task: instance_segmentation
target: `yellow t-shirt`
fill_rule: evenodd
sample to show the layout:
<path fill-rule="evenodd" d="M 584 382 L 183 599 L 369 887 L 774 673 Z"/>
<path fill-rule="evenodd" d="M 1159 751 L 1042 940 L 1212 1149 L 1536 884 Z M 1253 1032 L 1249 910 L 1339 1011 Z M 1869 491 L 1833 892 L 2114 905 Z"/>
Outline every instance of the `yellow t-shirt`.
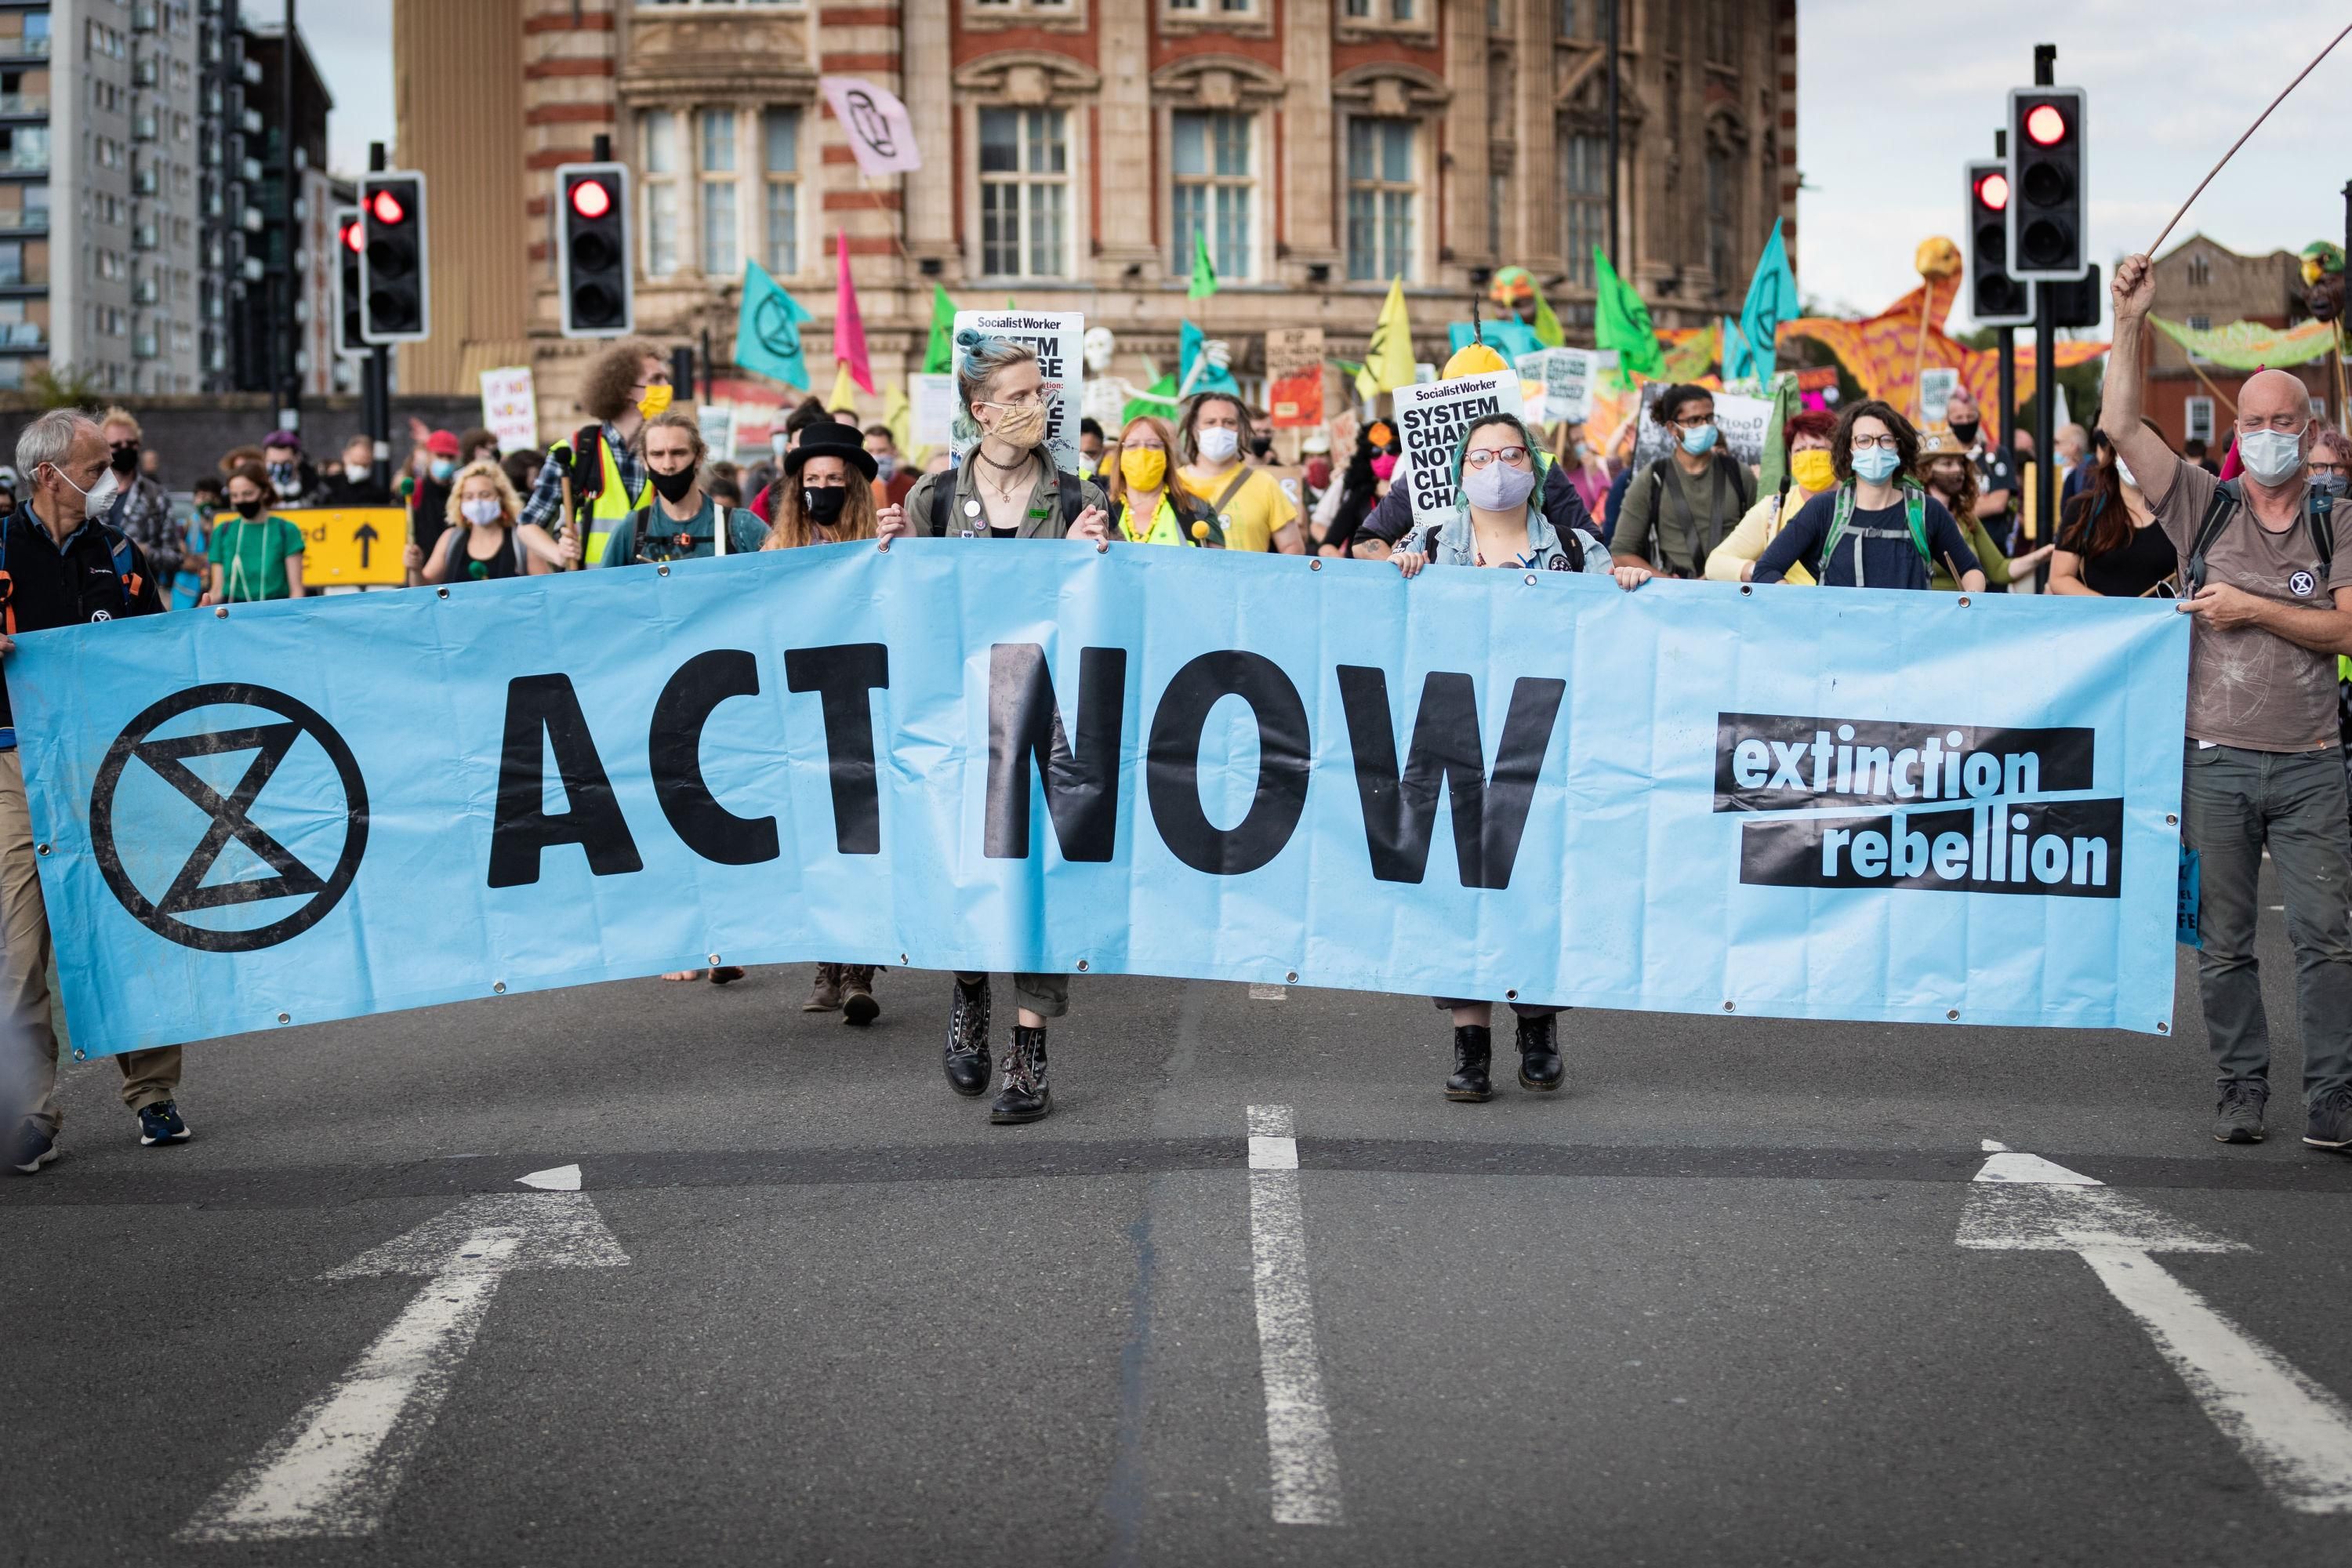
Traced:
<path fill-rule="evenodd" d="M 1268 471 L 1250 468 L 1248 479 L 1221 512 L 1227 549 L 1265 552 L 1272 549 L 1273 535 L 1296 520 L 1297 507 Z M 1189 472 L 1180 469 L 1176 480 L 1185 492 L 1213 507 L 1234 480 L 1234 471 L 1220 476 L 1205 489 L 1195 483 Z"/>

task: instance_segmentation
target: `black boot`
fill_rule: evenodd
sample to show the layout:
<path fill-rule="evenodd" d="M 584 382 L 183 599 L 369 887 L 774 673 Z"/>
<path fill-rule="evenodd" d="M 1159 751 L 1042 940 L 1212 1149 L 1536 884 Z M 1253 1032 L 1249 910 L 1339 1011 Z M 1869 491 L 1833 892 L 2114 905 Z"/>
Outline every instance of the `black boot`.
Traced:
<path fill-rule="evenodd" d="M 991 1075 L 990 1026 L 991 1020 L 991 995 L 988 979 L 983 975 L 975 985 L 967 987 L 960 980 L 954 984 L 944 1060 L 945 1073 L 953 1090 L 966 1097 L 977 1097 L 986 1091 Z"/>
<path fill-rule="evenodd" d="M 1450 1100 L 1482 1103 L 1492 1096 L 1489 1070 L 1491 1059 L 1491 1032 L 1488 1026 L 1463 1026 L 1454 1027 L 1454 1073 L 1446 1080 L 1445 1094 Z"/>
<path fill-rule="evenodd" d="M 838 965 L 835 969 L 845 1024 L 856 1026 L 868 1026 L 879 1015 L 880 1007 L 871 990 L 875 966 Z"/>
<path fill-rule="evenodd" d="M 1558 1049 L 1556 1033 L 1557 1014 L 1548 1014 L 1538 1016 L 1519 1016 L 1517 1020 L 1517 1041 L 1521 1058 L 1518 1079 L 1521 1088 L 1540 1092 L 1558 1090 L 1564 1084 L 1564 1062 Z"/>
<path fill-rule="evenodd" d="M 1046 1082 L 1046 1030 L 1042 1027 L 1033 1028 L 1016 1026 L 1013 1032 L 1013 1041 L 1003 1059 L 1003 1087 L 991 1106 L 991 1121 L 996 1124 L 1017 1124 L 1043 1119 L 1051 1110 L 1050 1091 Z"/>

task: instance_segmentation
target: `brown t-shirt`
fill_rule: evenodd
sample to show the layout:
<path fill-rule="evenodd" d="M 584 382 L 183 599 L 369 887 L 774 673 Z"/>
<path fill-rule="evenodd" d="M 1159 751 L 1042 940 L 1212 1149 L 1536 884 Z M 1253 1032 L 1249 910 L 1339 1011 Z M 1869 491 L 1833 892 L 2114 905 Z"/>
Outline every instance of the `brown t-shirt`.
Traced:
<path fill-rule="evenodd" d="M 2186 730 L 2192 740 L 2260 751 L 2302 752 L 2337 744 L 2336 659 L 2255 626 L 2219 630 L 2200 616 L 2192 632 Z M 2333 567 L 2325 584 L 2319 581 L 2318 554 L 2298 498 L 2298 521 L 2284 532 L 2272 532 L 2242 504 L 2208 552 L 2206 578 L 2279 604 L 2317 609 L 2334 608 L 2333 590 L 2352 585 L 2352 507 L 2335 510 Z M 2221 481 L 2195 465 L 2176 461 L 2174 481 L 2153 512 L 2186 567 L 2198 531 Z"/>

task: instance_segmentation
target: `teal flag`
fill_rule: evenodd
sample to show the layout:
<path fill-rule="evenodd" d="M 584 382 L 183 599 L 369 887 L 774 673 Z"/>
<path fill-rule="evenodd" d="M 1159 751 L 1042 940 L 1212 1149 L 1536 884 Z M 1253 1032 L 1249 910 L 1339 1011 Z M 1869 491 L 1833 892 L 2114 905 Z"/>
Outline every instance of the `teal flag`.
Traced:
<path fill-rule="evenodd" d="M 814 318 L 755 261 L 747 261 L 733 357 L 737 365 L 749 373 L 807 391 L 812 384 L 803 356 L 801 326 Z"/>
<path fill-rule="evenodd" d="M 1801 310 L 1800 299 L 1783 240 L 1780 221 L 1777 218 L 1753 274 L 1739 322 L 1743 342 L 1737 363 L 1732 363 L 1727 345 L 1725 373 L 1727 378 L 1753 377 L 1761 382 L 1769 381 L 1775 370 L 1775 342 L 1780 323 L 1795 318 Z"/>
<path fill-rule="evenodd" d="M 1539 352 L 1546 346 L 1534 327 L 1516 320 L 1501 319 L 1483 321 L 1483 341 L 1500 353 L 1507 361 L 1515 362 L 1520 355 Z M 1470 321 L 1449 322 L 1449 353 L 1457 353 L 1475 341 L 1478 329 Z"/>
<path fill-rule="evenodd" d="M 1238 395 L 1241 389 L 1228 368 L 1221 370 L 1213 363 L 1200 365 L 1195 378 L 1196 361 L 1202 352 L 1205 337 L 1201 329 L 1188 320 L 1181 323 L 1179 384 L 1186 395 L 1205 391 L 1231 392 Z"/>

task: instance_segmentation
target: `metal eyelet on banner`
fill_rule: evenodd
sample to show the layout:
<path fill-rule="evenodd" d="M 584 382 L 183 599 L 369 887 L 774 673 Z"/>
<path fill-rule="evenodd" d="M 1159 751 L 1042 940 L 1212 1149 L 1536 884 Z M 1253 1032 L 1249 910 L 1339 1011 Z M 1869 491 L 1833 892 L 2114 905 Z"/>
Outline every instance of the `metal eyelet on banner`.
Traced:
<path fill-rule="evenodd" d="M 1752 584 L 1744 584 L 1739 586 L 1739 592 L 1742 596 L 1751 596 L 1753 590 Z"/>
<path fill-rule="evenodd" d="M 1736 1002 L 1727 999 L 1723 1004 L 1723 1010 L 1727 1013 L 1736 1013 Z"/>
<path fill-rule="evenodd" d="M 908 954 L 902 952 L 898 961 L 903 967 L 908 964 Z"/>
<path fill-rule="evenodd" d="M 277 1021 L 280 1026 L 290 1024 L 291 1020 L 290 1014 L 286 1012 L 281 1012 L 277 1015 Z"/>
<path fill-rule="evenodd" d="M 1969 606 L 1971 603 L 1970 597 L 1964 595 L 1958 599 L 1958 604 L 1959 607 L 1965 608 Z"/>
<path fill-rule="evenodd" d="M 494 982 L 492 991 L 494 994 L 504 994 L 507 989 L 505 982 L 501 980 Z"/>
<path fill-rule="evenodd" d="M 1076 968 L 1078 973 L 1086 973 L 1089 971 L 1089 962 L 1085 959 L 1079 959 L 1076 964 Z"/>
<path fill-rule="evenodd" d="M 1318 557 L 1310 561 L 1310 571 L 1320 571 L 1322 567 L 1322 560 Z"/>
<path fill-rule="evenodd" d="M 1506 1000 L 1515 1002 L 1518 994 L 1516 989 L 1507 989 L 1506 994 Z"/>
<path fill-rule="evenodd" d="M 436 598 L 445 600 L 450 596 L 449 587 L 442 586 L 436 589 Z"/>
<path fill-rule="evenodd" d="M 73 1059 L 79 1062 L 87 1060 L 86 1053 L 81 1048 L 76 1048 L 73 1052 Z"/>
<path fill-rule="evenodd" d="M 670 574 L 669 563 L 664 563 L 657 566 L 657 574 L 661 576 L 666 577 Z"/>
<path fill-rule="evenodd" d="M 2168 1020 L 2158 1020 L 2156 1026 L 2158 1034 L 2168 1034 L 2169 1026 Z"/>
<path fill-rule="evenodd" d="M 228 618 L 229 610 L 226 605 L 215 607 L 215 618 L 224 619 Z"/>
<path fill-rule="evenodd" d="M 2166 824 L 2169 826 L 2179 826 L 2179 816 L 2174 814 L 2168 814 L 2165 818 Z"/>
<path fill-rule="evenodd" d="M 715 952 L 708 955 L 708 962 L 713 966 L 719 966 L 721 963 L 720 955 Z"/>
<path fill-rule="evenodd" d="M 1960 1016 L 1959 1010 L 1956 1009 L 1948 1010 L 1947 1018 L 1950 1021 L 1958 1021 Z"/>
<path fill-rule="evenodd" d="M 1292 971 L 1286 973 L 1286 983 L 1296 984 L 1299 977 L 1297 972 Z"/>
<path fill-rule="evenodd" d="M 1535 585 L 1538 580 L 1535 574 L 1530 573 L 1526 574 L 1523 579 L 1526 585 Z"/>
<path fill-rule="evenodd" d="M 43 843 L 37 846 L 37 853 L 40 856 L 46 857 L 51 853 L 51 845 Z"/>

